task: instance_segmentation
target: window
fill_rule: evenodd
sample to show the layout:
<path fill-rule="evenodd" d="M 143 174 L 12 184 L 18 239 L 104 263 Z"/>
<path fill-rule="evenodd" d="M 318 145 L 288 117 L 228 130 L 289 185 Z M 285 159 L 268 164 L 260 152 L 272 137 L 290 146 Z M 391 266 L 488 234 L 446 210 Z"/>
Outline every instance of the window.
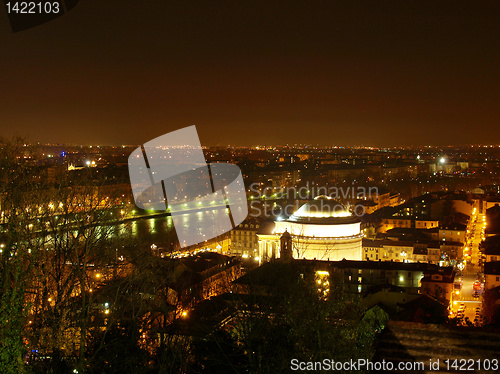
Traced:
<path fill-rule="evenodd" d="M 497 276 L 496 279 L 497 282 L 500 281 L 500 277 Z"/>

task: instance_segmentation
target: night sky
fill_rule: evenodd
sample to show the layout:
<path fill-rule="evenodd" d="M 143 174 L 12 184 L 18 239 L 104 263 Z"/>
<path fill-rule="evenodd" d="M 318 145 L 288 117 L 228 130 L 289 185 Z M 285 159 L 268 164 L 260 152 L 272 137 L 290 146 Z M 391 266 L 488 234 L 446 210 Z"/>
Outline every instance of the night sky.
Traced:
<path fill-rule="evenodd" d="M 95 144 L 139 144 L 181 127 L 196 125 L 203 145 L 225 144 L 242 145 L 302 143 L 329 145 L 419 145 L 500 144 L 500 1 L 308 1 L 82 0 L 73 10 L 56 20 L 26 31 L 12 33 L 4 9 L 0 9 L 0 135 L 9 137 L 18 134 L 39 142 Z"/>

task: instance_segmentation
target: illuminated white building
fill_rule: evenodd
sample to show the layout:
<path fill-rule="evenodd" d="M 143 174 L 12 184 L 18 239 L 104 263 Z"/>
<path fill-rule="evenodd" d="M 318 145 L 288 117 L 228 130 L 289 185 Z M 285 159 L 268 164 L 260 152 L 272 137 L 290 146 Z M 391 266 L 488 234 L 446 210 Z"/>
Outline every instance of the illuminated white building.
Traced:
<path fill-rule="evenodd" d="M 320 196 L 315 199 L 303 205 L 291 216 L 287 220 L 277 221 L 262 226 L 257 234 L 259 239 L 259 256 L 261 261 L 268 261 L 273 258 L 280 258 L 280 237 L 286 231 L 291 234 L 293 258 L 298 259 L 311 259 L 337 261 L 344 259 L 349 260 L 362 260 L 362 236 L 359 218 L 352 215 L 346 207 L 337 201 L 324 196 Z"/>

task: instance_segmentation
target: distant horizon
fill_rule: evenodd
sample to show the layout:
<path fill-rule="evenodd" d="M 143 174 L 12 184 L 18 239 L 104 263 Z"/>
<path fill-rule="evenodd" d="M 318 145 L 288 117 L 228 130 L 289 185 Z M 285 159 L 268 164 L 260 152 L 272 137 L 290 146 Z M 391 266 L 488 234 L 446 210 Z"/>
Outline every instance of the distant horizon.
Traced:
<path fill-rule="evenodd" d="M 264 148 L 275 147 L 282 148 L 287 147 L 301 149 L 307 148 L 307 147 L 323 149 L 341 149 L 345 148 L 374 149 L 398 149 L 437 148 L 477 147 L 486 148 L 495 148 L 500 147 L 500 144 L 484 144 L 478 143 L 438 145 L 389 145 L 385 146 L 363 145 L 335 145 L 313 144 L 258 144 L 248 145 L 222 144 L 202 144 L 202 147 L 208 147 L 206 148 L 217 147 L 240 148 L 255 148 L 259 147 Z M 28 145 L 53 146 L 69 146 L 98 147 L 136 147 L 140 144 L 124 144 L 90 143 L 57 142 L 46 142 L 35 141 L 33 142 L 27 142 Z M 3 137 L 8 140 L 10 138 Z"/>

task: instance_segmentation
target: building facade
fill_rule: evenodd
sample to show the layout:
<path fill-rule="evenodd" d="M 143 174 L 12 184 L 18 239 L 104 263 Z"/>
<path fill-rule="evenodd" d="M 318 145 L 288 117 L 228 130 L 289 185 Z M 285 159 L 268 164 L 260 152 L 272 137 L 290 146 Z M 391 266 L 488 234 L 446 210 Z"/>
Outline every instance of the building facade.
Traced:
<path fill-rule="evenodd" d="M 286 232 L 292 236 L 292 245 L 293 259 L 311 259 L 337 261 L 344 259 L 351 260 L 362 260 L 362 244 L 361 221 L 340 203 L 325 196 L 320 196 L 315 199 L 303 205 L 291 216 L 286 220 L 272 222 L 265 226 L 257 233 L 259 244 L 259 257 L 261 262 L 265 262 L 271 259 L 280 257 L 280 238 Z"/>
<path fill-rule="evenodd" d="M 258 250 L 258 240 L 257 233 L 260 228 L 260 221 L 255 218 L 251 217 L 244 221 L 236 227 L 230 232 L 231 240 L 230 250 L 230 254 L 233 255 L 245 257 L 252 257 L 257 256 Z"/>

